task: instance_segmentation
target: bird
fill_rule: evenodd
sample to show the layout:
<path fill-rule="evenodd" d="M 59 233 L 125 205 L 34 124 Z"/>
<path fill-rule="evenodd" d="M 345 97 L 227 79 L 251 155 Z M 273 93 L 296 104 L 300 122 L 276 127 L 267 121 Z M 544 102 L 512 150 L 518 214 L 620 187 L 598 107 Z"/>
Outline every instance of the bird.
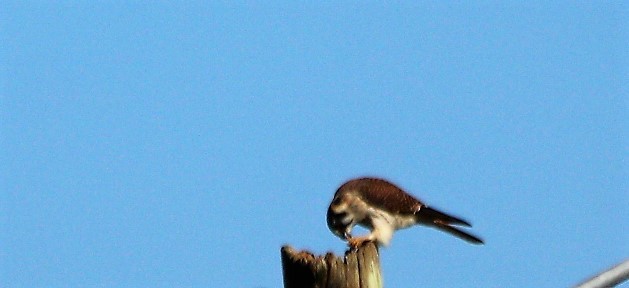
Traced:
<path fill-rule="evenodd" d="M 445 213 L 427 205 L 389 181 L 380 178 L 364 177 L 349 180 L 340 186 L 335 193 L 327 211 L 327 224 L 332 233 L 348 243 L 349 247 L 356 248 L 367 242 L 374 241 L 380 246 L 388 246 L 396 230 L 410 227 L 416 225 L 423 225 L 441 230 L 473 244 L 485 244 L 482 239 L 463 230 L 458 226 L 471 227 L 470 223 L 460 218 Z M 367 236 L 354 237 L 351 233 L 352 229 L 356 224 L 371 230 Z"/>

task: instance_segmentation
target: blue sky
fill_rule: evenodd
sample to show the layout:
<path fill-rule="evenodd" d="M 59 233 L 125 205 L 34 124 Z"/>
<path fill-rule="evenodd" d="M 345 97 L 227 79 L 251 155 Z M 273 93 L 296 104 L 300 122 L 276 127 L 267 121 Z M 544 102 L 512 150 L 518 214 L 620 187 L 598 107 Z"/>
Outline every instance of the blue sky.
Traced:
<path fill-rule="evenodd" d="M 419 227 L 397 232 L 390 246 L 380 251 L 386 287 L 566 287 L 629 257 L 628 128 L 628 6 L 619 2 L 531 4 L 481 2 L 473 5 L 433 2 L 414 4 L 353 3 L 185 4 L 109 1 L 99 3 L 2 1 L 0 183 L 0 287 L 281 287 L 280 247 L 284 244 L 318 253 L 343 253 L 345 244 L 330 233 L 324 220 L 327 206 L 338 186 L 352 177 L 372 175 L 389 179 L 431 205 L 469 220 L 487 245 L 473 246 L 436 230 Z"/>

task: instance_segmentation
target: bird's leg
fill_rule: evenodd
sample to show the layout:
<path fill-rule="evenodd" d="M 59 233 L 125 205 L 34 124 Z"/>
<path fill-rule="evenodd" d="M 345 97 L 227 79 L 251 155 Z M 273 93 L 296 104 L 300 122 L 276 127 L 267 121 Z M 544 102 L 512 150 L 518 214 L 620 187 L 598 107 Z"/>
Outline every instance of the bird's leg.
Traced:
<path fill-rule="evenodd" d="M 367 242 L 373 241 L 374 239 L 373 234 L 368 234 L 370 235 L 365 236 L 348 238 L 348 246 L 353 249 L 356 249 L 363 245 Z"/>

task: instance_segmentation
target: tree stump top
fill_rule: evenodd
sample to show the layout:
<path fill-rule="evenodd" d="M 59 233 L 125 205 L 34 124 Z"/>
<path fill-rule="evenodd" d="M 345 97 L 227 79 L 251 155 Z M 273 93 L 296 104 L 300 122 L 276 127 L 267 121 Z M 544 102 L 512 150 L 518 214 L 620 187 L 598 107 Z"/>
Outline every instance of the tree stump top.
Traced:
<path fill-rule="evenodd" d="M 312 253 L 308 251 L 298 251 L 291 247 L 286 245 L 281 248 L 281 253 L 284 281 L 284 288 L 310 287 L 325 288 L 382 288 L 382 279 L 380 270 L 378 246 L 373 243 L 367 243 L 357 249 L 351 249 L 345 252 L 345 256 L 335 256 L 331 251 L 322 256 L 316 256 Z"/>

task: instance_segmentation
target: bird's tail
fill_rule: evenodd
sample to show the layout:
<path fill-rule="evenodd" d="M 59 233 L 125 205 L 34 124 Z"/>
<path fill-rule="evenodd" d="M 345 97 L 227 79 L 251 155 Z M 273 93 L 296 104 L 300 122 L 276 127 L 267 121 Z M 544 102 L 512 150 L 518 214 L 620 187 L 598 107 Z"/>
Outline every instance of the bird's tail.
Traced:
<path fill-rule="evenodd" d="M 418 221 L 422 223 L 453 235 L 473 244 L 484 244 L 483 240 L 462 230 L 454 225 L 471 227 L 470 223 L 464 220 L 447 214 L 432 208 L 423 206 L 417 214 Z"/>

